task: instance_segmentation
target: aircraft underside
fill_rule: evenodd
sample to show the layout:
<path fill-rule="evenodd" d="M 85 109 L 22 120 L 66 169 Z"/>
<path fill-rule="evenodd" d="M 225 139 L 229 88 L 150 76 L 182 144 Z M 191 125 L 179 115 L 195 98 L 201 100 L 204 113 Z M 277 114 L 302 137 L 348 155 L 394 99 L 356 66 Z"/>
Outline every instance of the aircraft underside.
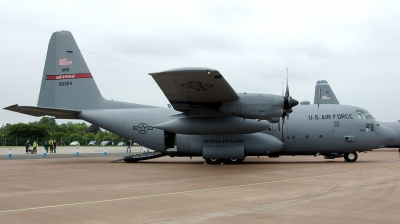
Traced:
<path fill-rule="evenodd" d="M 141 154 L 137 154 L 125 156 L 123 159 L 125 162 L 129 163 L 140 162 L 138 161 L 153 159 L 165 156 L 175 157 L 201 157 L 201 155 L 192 155 L 184 153 L 174 152 L 167 152 L 163 153 L 154 151 L 155 152 L 149 152 Z M 315 157 L 320 156 L 324 156 L 324 159 L 330 159 L 343 158 L 347 162 L 353 162 L 357 161 L 358 157 L 357 152 L 352 152 L 348 153 L 332 153 L 321 155 L 319 153 L 311 154 L 297 154 L 300 155 L 309 156 L 313 155 Z M 229 164 L 240 164 L 245 160 L 246 156 L 242 159 L 219 159 L 213 158 L 204 160 L 208 164 L 222 164 L 220 163 Z M 292 155 L 286 154 L 287 155 L 281 154 L 282 155 L 276 154 L 272 154 L 267 157 L 273 158 L 277 158 L 281 156 L 297 156 L 294 154 L 290 154 Z"/>

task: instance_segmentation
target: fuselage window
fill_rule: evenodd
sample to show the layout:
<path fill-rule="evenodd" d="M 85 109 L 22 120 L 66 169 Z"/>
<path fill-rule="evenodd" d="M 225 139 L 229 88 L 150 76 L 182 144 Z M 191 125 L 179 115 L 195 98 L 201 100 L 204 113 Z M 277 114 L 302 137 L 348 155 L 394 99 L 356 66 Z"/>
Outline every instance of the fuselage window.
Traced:
<path fill-rule="evenodd" d="M 367 111 L 360 110 L 356 110 L 357 116 L 359 119 L 373 119 L 374 121 L 374 117 Z"/>
<path fill-rule="evenodd" d="M 323 138 L 323 135 L 319 135 L 319 138 Z"/>
<path fill-rule="evenodd" d="M 307 135 L 304 137 L 308 139 L 309 137 L 309 135 Z"/>
<path fill-rule="evenodd" d="M 372 131 L 376 131 L 374 129 L 374 124 L 373 123 L 371 124 L 366 124 L 366 132 Z"/>

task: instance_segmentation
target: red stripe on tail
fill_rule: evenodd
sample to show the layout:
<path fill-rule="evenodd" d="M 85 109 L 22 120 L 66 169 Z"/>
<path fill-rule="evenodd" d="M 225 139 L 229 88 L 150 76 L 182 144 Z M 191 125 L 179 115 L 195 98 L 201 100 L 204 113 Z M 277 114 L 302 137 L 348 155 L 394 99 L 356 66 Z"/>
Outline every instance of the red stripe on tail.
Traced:
<path fill-rule="evenodd" d="M 54 75 L 46 75 L 46 80 L 54 80 L 71 79 L 88 78 L 93 78 L 92 75 L 93 74 L 87 73 L 83 74 L 70 74 Z"/>

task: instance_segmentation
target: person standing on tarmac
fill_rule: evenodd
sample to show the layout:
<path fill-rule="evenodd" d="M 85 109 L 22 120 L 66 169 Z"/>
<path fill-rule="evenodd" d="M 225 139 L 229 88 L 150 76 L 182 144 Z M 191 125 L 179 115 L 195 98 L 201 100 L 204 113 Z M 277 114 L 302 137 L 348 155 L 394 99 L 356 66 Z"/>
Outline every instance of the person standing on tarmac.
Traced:
<path fill-rule="evenodd" d="M 127 154 L 128 152 L 131 153 L 131 148 L 132 142 L 131 138 L 127 143 Z"/>
<path fill-rule="evenodd" d="M 50 138 L 49 143 L 50 149 L 50 153 L 53 153 L 53 142 L 52 138 Z"/>
<path fill-rule="evenodd" d="M 37 152 L 37 144 L 35 140 L 34 140 L 33 144 L 33 148 L 34 152 Z"/>
<path fill-rule="evenodd" d="M 29 140 L 27 140 L 25 144 L 26 152 L 27 153 L 28 153 L 29 145 Z M 399 150 L 400 152 L 400 149 Z"/>
<path fill-rule="evenodd" d="M 46 152 L 47 153 L 48 153 L 48 149 L 49 145 L 47 141 L 45 141 L 44 144 L 44 148 Z"/>
<path fill-rule="evenodd" d="M 57 144 L 56 140 L 53 140 L 53 150 L 55 154 L 56 152 L 56 148 Z"/>

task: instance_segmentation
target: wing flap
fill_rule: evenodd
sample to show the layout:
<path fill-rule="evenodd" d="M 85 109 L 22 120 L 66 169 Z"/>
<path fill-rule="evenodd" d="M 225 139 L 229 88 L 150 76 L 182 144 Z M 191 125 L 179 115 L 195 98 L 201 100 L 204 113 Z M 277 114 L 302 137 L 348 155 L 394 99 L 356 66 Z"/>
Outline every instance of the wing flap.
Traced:
<path fill-rule="evenodd" d="M 18 104 L 17 104 L 10 106 L 3 109 L 8 110 L 25 114 L 39 117 L 40 116 L 52 116 L 56 118 L 65 119 L 77 119 L 75 115 L 79 113 L 82 111 L 72 110 L 63 109 L 49 108 L 44 107 L 24 106 L 18 106 Z"/>

